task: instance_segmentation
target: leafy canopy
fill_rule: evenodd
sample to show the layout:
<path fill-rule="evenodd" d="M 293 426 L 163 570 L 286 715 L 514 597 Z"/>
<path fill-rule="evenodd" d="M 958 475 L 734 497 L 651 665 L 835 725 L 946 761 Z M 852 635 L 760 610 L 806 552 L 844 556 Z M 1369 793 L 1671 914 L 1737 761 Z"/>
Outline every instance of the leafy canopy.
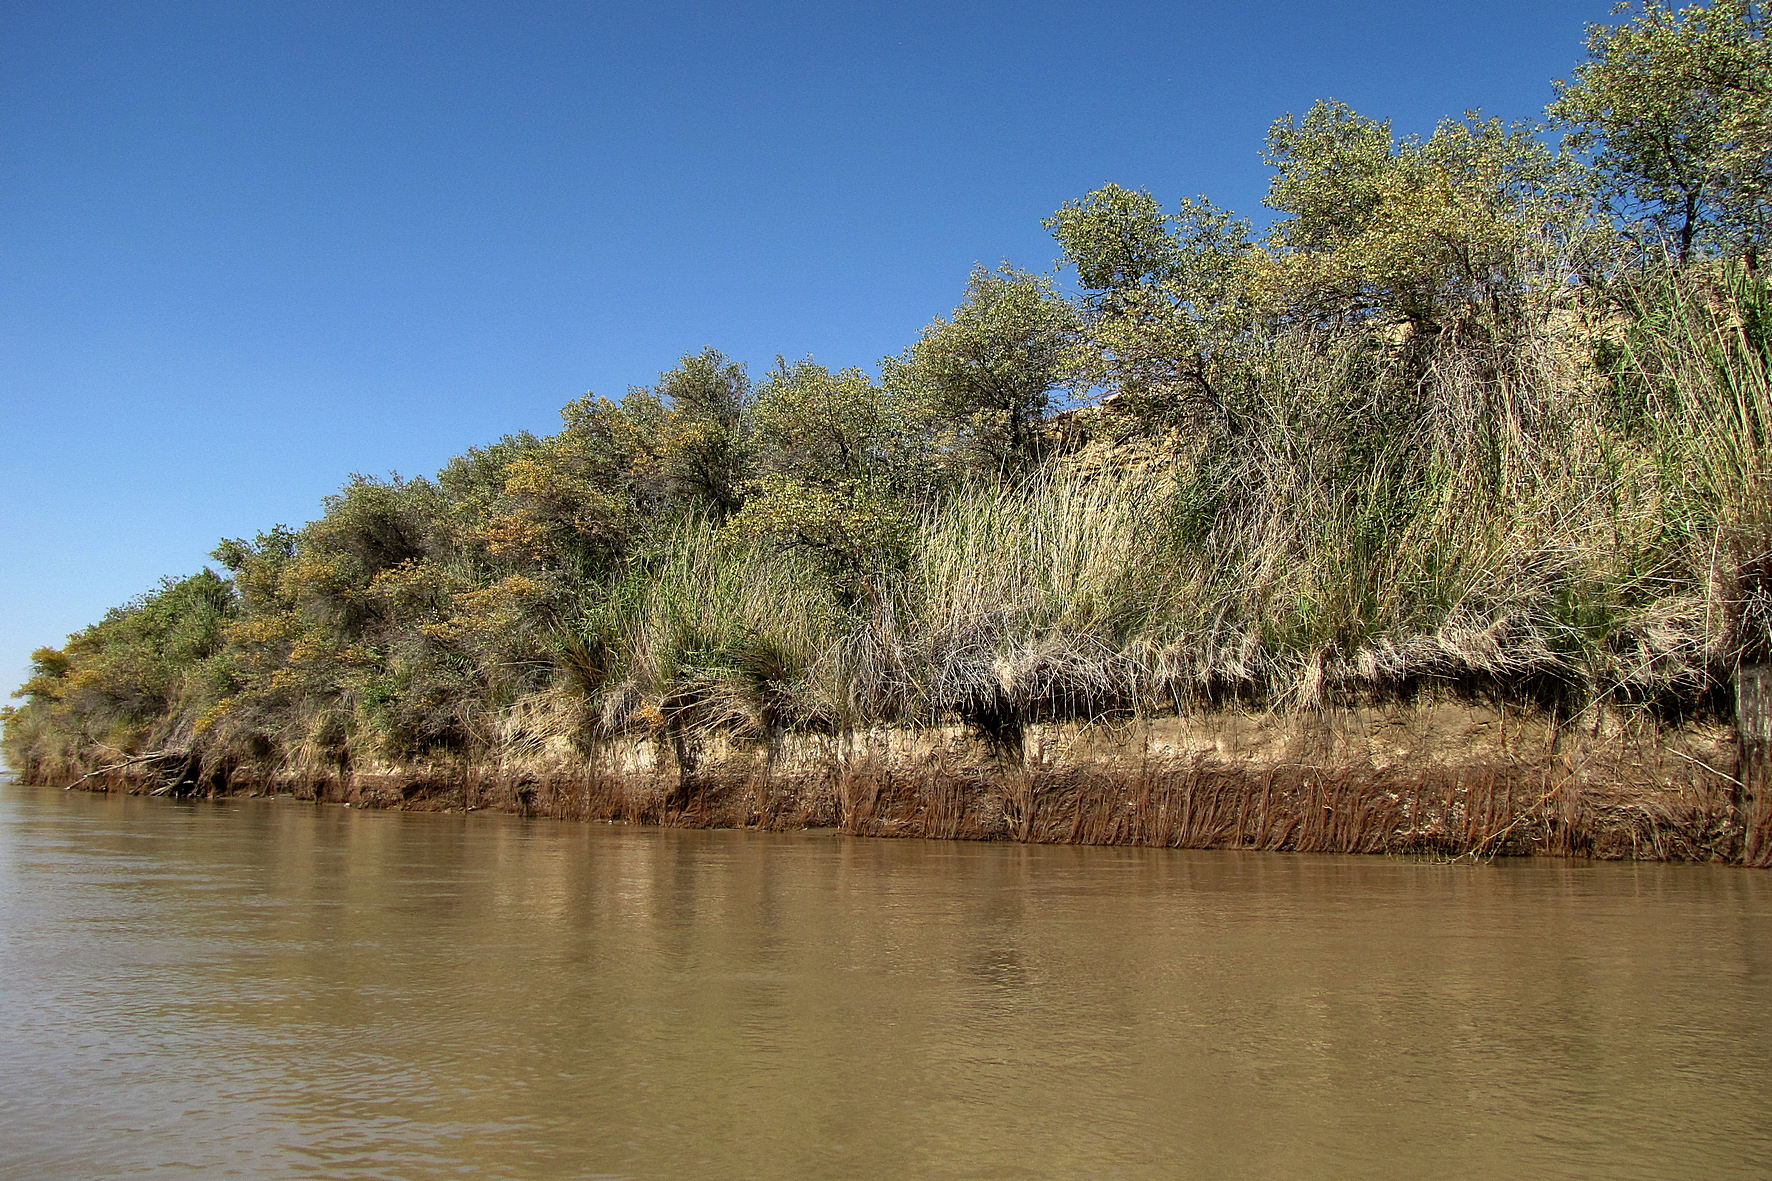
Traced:
<path fill-rule="evenodd" d="M 951 440 L 953 450 L 968 466 L 1002 475 L 1037 464 L 1044 452 L 1043 428 L 1053 393 L 1067 385 L 1081 326 L 1077 309 L 1054 289 L 1050 280 L 1004 265 L 993 271 L 978 265 L 971 273 L 963 301 L 947 319 L 936 318 L 905 353 L 884 363 L 883 376 L 887 390 L 926 418 L 934 432 Z"/>
<path fill-rule="evenodd" d="M 1741 253 L 1756 263 L 1768 229 L 1768 198 L 1772 193 L 1772 48 L 1764 5 L 1750 0 L 1716 0 L 1708 6 L 1673 7 L 1651 0 L 1633 20 L 1621 26 L 1589 26 L 1588 60 L 1577 66 L 1571 79 L 1556 84 L 1557 96 L 1547 112 L 1568 131 L 1568 143 L 1591 160 L 1602 205 L 1631 225 L 1641 239 L 1661 243 L 1677 263 L 1715 253 Z"/>
<path fill-rule="evenodd" d="M 1288 115 L 1270 128 L 1265 159 L 1276 170 L 1265 203 L 1284 215 L 1269 236 L 1263 302 L 1290 315 L 1338 322 L 1377 315 L 1437 331 L 1481 322 L 1492 332 L 1513 312 L 1543 239 L 1571 234 L 1581 218 L 1570 176 L 1528 124 L 1507 125 L 1469 112 L 1463 120 L 1444 120 L 1428 138 L 1393 139 L 1390 122 L 1367 119 L 1339 101 L 1318 102 L 1301 118 Z"/>

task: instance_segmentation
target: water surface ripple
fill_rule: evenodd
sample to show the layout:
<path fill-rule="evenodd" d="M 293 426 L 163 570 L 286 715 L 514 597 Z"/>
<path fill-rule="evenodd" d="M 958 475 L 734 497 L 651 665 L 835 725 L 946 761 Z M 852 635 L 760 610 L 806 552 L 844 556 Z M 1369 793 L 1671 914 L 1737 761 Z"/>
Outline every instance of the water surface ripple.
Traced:
<path fill-rule="evenodd" d="M 626 828 L 485 816 L 367 813 L 281 801 L 194 803 L 104 797 L 0 785 L 0 1177 L 24 1179 L 196 1174 L 258 1178 L 880 1178 L 1763 1178 L 1772 1174 L 1772 874 L 1730 867 L 1529 862 L 1446 865 L 1393 859 L 992 845 Z"/>

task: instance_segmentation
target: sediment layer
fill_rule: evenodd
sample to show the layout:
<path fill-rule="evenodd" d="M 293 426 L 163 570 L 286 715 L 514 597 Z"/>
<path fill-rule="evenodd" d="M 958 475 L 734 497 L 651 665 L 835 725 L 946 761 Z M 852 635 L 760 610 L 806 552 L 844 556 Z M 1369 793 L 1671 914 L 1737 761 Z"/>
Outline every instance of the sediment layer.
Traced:
<path fill-rule="evenodd" d="M 30 779 L 92 790 L 208 795 L 288 794 L 321 802 L 415 810 L 495 809 L 524 815 L 703 828 L 834 828 L 858 835 L 1174 847 L 1492 856 L 1537 854 L 1675 860 L 1772 860 L 1767 818 L 1744 806 L 1734 729 L 1696 724 L 1664 725 L 1647 716 L 1595 713 L 1571 723 L 1458 702 L 1287 715 L 1226 712 L 1134 722 L 1029 726 L 1014 750 L 991 744 L 956 728 L 781 737 L 769 744 L 692 744 L 679 735 L 611 741 L 584 752 L 561 744 L 497 760 L 446 758 L 414 765 L 203 766 L 153 759 L 77 774 L 73 768 L 27 768 Z"/>

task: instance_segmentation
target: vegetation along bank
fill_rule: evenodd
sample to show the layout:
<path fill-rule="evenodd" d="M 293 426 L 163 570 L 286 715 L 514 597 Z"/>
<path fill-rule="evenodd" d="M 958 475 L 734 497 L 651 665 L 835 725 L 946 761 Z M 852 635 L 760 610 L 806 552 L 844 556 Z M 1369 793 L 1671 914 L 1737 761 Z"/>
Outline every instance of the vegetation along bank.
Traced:
<path fill-rule="evenodd" d="M 701 825 L 838 825 L 860 833 L 1303 849 L 1526 852 L 1772 861 L 1772 810 L 1759 806 L 1772 714 L 1771 300 L 1762 265 L 1772 195 L 1772 54 L 1759 4 L 1718 0 L 1598 28 L 1540 125 L 1508 125 L 1473 114 L 1414 138 L 1332 101 L 1275 122 L 1265 141 L 1274 225 L 1263 234 L 1201 197 L 1166 207 L 1145 192 L 1107 184 L 1047 220 L 1064 256 L 1059 276 L 977 268 L 958 307 L 870 375 L 781 359 L 760 378 L 712 349 L 685 356 L 652 387 L 570 403 L 556 435 L 515 434 L 458 456 L 433 479 L 353 478 L 309 525 L 221 543 L 219 567 L 165 583 L 35 657 L 35 672 L 4 716 L 5 758 L 28 779 L 75 787 L 176 792 L 284 792 L 377 806 L 466 807 Z"/>

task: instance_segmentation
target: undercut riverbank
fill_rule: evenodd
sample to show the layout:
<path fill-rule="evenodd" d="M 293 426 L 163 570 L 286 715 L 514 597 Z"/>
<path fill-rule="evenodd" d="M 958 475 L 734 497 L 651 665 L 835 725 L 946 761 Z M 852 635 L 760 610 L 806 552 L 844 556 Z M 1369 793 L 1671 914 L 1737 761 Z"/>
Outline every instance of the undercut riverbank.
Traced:
<path fill-rule="evenodd" d="M 1756 804 L 1754 761 L 1733 725 L 1661 722 L 1641 713 L 1594 711 L 1572 720 L 1457 702 L 1284 714 L 1225 711 L 1120 723 L 1027 725 L 1015 741 L 988 741 L 960 727 L 777 737 L 773 743 L 691 742 L 664 734 L 601 743 L 587 751 L 559 741 L 496 761 L 441 758 L 409 765 L 198 764 L 173 754 L 89 770 L 40 766 L 26 769 L 34 781 L 88 790 L 187 795 L 282 795 L 359 807 L 438 811 L 489 809 L 534 816 L 692 828 L 837 829 L 857 835 L 1072 844 L 1487 857 L 1535 855 L 1767 864 L 1772 858 L 1772 825 Z"/>

